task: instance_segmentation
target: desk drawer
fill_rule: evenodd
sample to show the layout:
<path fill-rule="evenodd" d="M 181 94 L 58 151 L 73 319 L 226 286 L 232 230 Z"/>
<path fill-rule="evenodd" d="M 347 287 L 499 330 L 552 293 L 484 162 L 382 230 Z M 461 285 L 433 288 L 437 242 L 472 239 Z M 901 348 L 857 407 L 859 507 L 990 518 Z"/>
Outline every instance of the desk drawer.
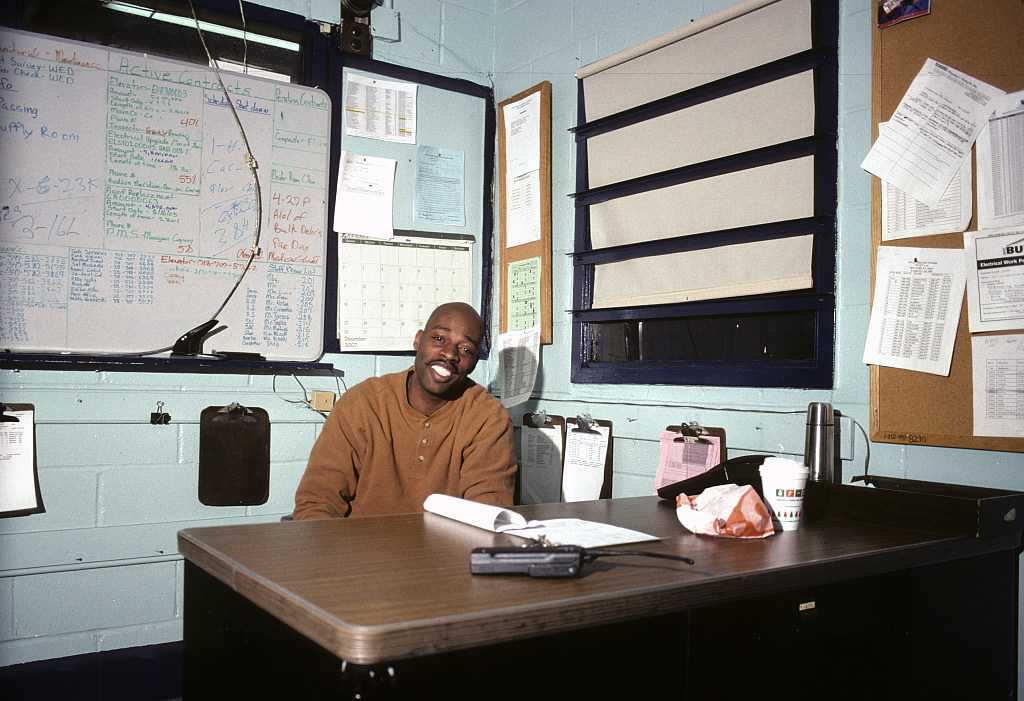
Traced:
<path fill-rule="evenodd" d="M 851 692 L 864 691 L 866 698 L 883 698 L 878 690 L 894 688 L 898 675 L 903 625 L 896 575 L 885 575 L 821 586 L 698 609 L 691 614 L 690 645 L 690 667 L 702 673 L 689 675 L 689 698 L 734 698 L 764 694 L 766 680 L 779 677 L 780 670 L 799 670 L 792 677 L 792 698 L 813 698 L 824 689 L 842 688 Z M 871 651 L 869 664 L 850 662 L 865 659 L 865 651 Z M 723 691 L 722 683 L 731 685 Z"/>

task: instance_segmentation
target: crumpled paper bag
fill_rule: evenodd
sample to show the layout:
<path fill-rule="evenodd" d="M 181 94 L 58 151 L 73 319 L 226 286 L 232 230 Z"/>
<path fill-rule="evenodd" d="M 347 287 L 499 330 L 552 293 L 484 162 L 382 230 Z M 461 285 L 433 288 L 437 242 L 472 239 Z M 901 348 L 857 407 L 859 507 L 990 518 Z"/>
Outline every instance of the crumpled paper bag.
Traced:
<path fill-rule="evenodd" d="M 677 496 L 676 507 L 677 518 L 684 527 L 696 534 L 743 538 L 759 538 L 775 534 L 771 515 L 755 489 L 749 485 L 724 484 L 707 488 L 699 495 L 691 497 L 681 493 Z"/>

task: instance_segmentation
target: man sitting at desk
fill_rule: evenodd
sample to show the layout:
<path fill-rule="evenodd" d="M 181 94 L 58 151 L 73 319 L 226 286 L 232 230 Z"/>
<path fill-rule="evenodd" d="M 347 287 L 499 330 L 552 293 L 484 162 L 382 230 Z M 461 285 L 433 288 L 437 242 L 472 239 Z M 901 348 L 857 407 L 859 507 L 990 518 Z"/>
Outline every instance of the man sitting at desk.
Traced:
<path fill-rule="evenodd" d="M 415 365 L 407 371 L 367 379 L 341 395 L 313 447 L 295 496 L 294 519 L 313 519 L 422 511 L 423 500 L 432 493 L 442 493 L 499 506 L 511 506 L 516 465 L 511 418 L 501 403 L 468 377 L 478 362 L 477 352 L 484 334 L 483 320 L 470 305 L 450 302 L 436 308 L 414 339 Z"/>

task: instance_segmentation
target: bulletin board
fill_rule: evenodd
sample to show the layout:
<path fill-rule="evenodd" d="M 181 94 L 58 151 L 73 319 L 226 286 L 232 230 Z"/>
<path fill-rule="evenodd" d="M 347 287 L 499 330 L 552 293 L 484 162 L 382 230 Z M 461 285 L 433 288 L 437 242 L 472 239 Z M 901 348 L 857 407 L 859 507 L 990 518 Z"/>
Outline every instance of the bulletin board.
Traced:
<path fill-rule="evenodd" d="M 540 327 L 540 343 L 552 343 L 551 272 L 551 85 L 545 81 L 498 104 L 498 165 L 500 177 L 499 198 L 501 205 L 500 248 L 500 329 L 502 333 L 524 328 L 525 321 L 517 323 L 516 318 L 528 316 L 535 301 L 539 301 L 539 310 L 533 310 Z M 512 160 L 509 139 L 510 129 L 515 128 L 510 122 L 508 111 L 510 106 L 534 96 L 539 96 L 539 118 L 525 128 L 536 128 L 537 134 L 529 134 L 539 151 L 537 177 L 539 201 L 535 203 L 539 214 L 537 236 L 531 240 L 509 246 L 510 211 L 518 205 L 525 210 L 526 203 L 513 201 L 522 192 L 528 192 L 527 188 L 517 189 L 515 193 L 510 185 L 509 167 Z"/>
<path fill-rule="evenodd" d="M 983 4 L 947 1 L 932 2 L 931 14 L 873 31 L 872 112 L 875 138 L 878 123 L 887 121 L 928 57 L 1009 93 L 1024 89 L 1024 65 L 1020 58 L 1021 29 L 1024 25 L 1024 5 L 1018 0 L 1001 0 Z M 973 436 L 972 363 L 971 340 L 965 294 L 949 377 L 874 365 L 870 366 L 871 439 L 882 442 L 1024 452 L 1024 438 Z M 963 235 L 958 233 L 887 241 L 885 245 L 942 248 L 963 248 Z M 881 187 L 879 179 L 872 177 L 872 277 L 881 234 Z M 974 214 L 967 230 L 977 230 L 977 203 L 975 187 Z"/>
<path fill-rule="evenodd" d="M 336 280 L 329 272 L 326 315 L 328 352 L 411 352 L 414 336 L 438 304 L 460 300 L 477 308 L 490 332 L 491 260 L 493 227 L 494 109 L 492 89 L 468 80 L 452 78 L 353 55 L 342 55 L 337 70 L 338 118 L 334 125 L 339 154 L 393 163 L 389 225 L 395 235 L 390 239 L 377 239 L 361 234 L 361 213 L 350 208 L 336 195 L 329 254 L 338 260 Z M 361 187 L 342 174 L 335 185 L 337 189 Z M 481 357 L 488 357 L 489 333 L 480 349 Z"/>
<path fill-rule="evenodd" d="M 209 67 L 0 27 L 0 89 L 4 113 L 0 133 L 0 319 L 0 348 L 3 352 L 138 356 L 169 350 L 182 335 L 217 316 L 218 323 L 204 350 L 259 354 L 268 360 L 311 361 L 322 356 L 328 203 L 331 101 L 322 90 L 224 71 L 223 86 Z M 245 154 L 256 160 L 256 179 Z"/>

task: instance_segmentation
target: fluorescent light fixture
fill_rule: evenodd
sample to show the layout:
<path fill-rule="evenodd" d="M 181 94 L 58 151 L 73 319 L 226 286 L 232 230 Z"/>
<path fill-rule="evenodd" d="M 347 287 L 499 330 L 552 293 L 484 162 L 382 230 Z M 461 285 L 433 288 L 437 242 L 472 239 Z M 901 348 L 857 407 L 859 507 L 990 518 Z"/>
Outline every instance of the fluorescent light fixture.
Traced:
<path fill-rule="evenodd" d="M 252 77 L 258 77 L 275 80 L 281 82 L 289 83 L 291 79 L 288 75 L 252 66 L 247 66 L 237 62 L 223 59 L 215 59 L 216 67 L 222 71 L 229 71 L 237 73 L 243 73 Z"/>
<path fill-rule="evenodd" d="M 271 46 L 298 53 L 301 47 L 296 43 L 232 28 L 203 21 L 199 21 L 199 27 L 203 31 Z M 191 18 L 158 11 L 123 2 L 113 1 L 103 3 L 109 9 L 185 27 L 196 27 L 196 22 Z"/>

